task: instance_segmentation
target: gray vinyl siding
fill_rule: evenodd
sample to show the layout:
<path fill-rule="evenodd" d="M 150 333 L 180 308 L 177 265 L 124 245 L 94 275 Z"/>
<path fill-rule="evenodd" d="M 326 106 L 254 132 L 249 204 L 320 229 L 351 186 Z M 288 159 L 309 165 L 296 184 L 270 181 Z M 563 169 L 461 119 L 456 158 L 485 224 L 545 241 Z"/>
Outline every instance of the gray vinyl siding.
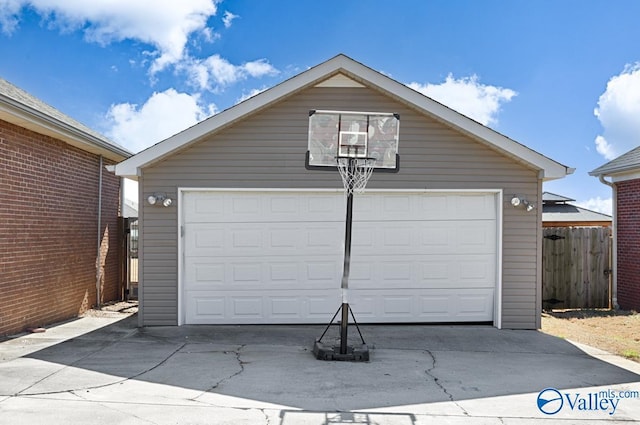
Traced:
<path fill-rule="evenodd" d="M 376 173 L 367 187 L 383 189 L 504 189 L 503 222 L 503 328 L 538 328 L 537 291 L 540 281 L 537 265 L 539 260 L 537 233 L 539 215 L 512 208 L 509 202 L 512 194 L 524 195 L 529 201 L 537 203 L 540 195 L 537 172 L 489 148 L 477 141 L 370 88 L 310 88 L 211 135 L 157 163 L 144 169 L 141 189 L 143 198 L 154 192 L 165 192 L 175 199 L 179 187 L 228 188 L 342 188 L 338 172 L 309 171 L 303 166 L 307 144 L 308 111 L 313 109 L 396 112 L 401 115 L 399 152 L 401 157 L 401 168 L 398 174 Z M 144 304 L 142 321 L 144 325 L 177 325 L 178 240 L 177 203 L 169 208 L 150 207 L 141 201 L 143 234 L 142 247 L 144 258 L 141 270 Z"/>

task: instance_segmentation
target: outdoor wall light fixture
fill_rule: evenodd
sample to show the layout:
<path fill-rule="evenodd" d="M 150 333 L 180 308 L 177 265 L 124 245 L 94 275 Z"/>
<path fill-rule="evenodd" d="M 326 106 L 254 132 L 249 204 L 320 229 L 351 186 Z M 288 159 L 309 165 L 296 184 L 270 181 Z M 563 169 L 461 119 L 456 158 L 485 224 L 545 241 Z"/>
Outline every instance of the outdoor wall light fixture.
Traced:
<path fill-rule="evenodd" d="M 172 205 L 173 200 L 165 195 L 167 194 L 157 193 L 153 193 L 155 194 L 147 196 L 147 201 L 150 205 L 154 205 L 168 207 Z"/>
<path fill-rule="evenodd" d="M 532 212 L 535 208 L 535 204 L 531 203 L 522 197 L 521 197 L 517 195 L 513 195 L 511 199 L 511 205 L 515 208 L 516 208 L 522 205 L 526 210 L 528 212 Z"/>

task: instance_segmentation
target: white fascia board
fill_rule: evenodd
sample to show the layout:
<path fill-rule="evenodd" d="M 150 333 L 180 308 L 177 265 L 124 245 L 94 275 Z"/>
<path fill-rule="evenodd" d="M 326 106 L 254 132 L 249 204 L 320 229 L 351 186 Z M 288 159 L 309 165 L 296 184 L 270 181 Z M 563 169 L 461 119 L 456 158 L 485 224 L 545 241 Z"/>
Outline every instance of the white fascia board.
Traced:
<path fill-rule="evenodd" d="M 183 148 L 205 136 L 251 113 L 261 110 L 271 104 L 306 87 L 314 84 L 340 69 L 341 59 L 346 57 L 339 56 L 331 60 L 319 65 L 293 77 L 276 86 L 227 109 L 155 145 L 116 165 L 116 175 L 134 178 L 140 175 L 140 169 L 160 160 L 177 149 Z"/>
<path fill-rule="evenodd" d="M 610 173 L 611 180 L 613 183 L 626 181 L 640 179 L 640 170 L 635 169 L 637 170 L 633 172 L 631 171 L 625 173 L 611 174 Z"/>
<path fill-rule="evenodd" d="M 488 145 L 492 146 L 541 171 L 543 180 L 551 180 L 561 178 L 573 173 L 575 169 L 563 165 L 477 122 L 434 100 L 363 65 L 352 61 L 349 66 L 345 66 L 347 70 L 375 85 L 381 89 L 411 104 L 437 119 L 442 121 L 451 126 L 478 139 Z"/>

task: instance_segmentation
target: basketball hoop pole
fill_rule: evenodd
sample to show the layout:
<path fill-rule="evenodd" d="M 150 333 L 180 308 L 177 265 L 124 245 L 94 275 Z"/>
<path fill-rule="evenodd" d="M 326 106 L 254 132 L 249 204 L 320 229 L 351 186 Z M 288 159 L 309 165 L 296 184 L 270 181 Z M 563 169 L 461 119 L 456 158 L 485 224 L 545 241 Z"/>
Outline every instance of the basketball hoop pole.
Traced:
<path fill-rule="evenodd" d="M 357 157 L 348 157 L 344 163 L 345 168 L 343 177 L 345 177 L 346 209 L 343 272 L 341 284 L 341 291 L 342 301 L 341 305 L 320 338 L 315 341 L 313 352 L 317 359 L 326 360 L 369 361 L 369 352 L 361 332 L 349 305 L 348 296 L 348 283 L 350 271 L 352 236 L 353 208 L 354 186 L 353 182 L 359 165 Z M 340 330 L 340 346 L 328 347 L 322 343 L 322 339 L 337 316 L 341 311 Z M 359 347 L 348 347 L 348 325 L 350 312 L 362 343 Z M 362 192 L 367 179 L 360 181 L 361 185 L 357 186 L 358 190 Z"/>
<path fill-rule="evenodd" d="M 353 212 L 353 193 L 348 190 L 347 197 L 345 228 L 345 241 L 344 252 L 343 273 L 341 285 L 342 293 L 342 309 L 341 316 L 340 339 L 340 354 L 347 354 L 348 324 L 349 309 L 348 296 L 348 282 L 350 271 L 351 247 L 352 226 Z M 349 158 L 349 171 L 355 170 L 355 158 Z"/>

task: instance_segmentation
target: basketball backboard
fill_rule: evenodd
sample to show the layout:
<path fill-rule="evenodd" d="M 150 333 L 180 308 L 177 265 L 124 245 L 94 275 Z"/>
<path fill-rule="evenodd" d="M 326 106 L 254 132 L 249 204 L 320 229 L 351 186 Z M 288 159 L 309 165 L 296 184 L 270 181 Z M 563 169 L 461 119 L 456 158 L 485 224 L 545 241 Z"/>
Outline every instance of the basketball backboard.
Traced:
<path fill-rule="evenodd" d="M 330 167 L 336 168 L 338 158 L 368 158 L 374 160 L 374 170 L 395 172 L 399 170 L 398 144 L 399 136 L 399 115 L 392 113 L 341 111 L 312 110 L 309 115 L 308 151 L 306 157 L 306 168 L 311 169 L 320 169 Z"/>

